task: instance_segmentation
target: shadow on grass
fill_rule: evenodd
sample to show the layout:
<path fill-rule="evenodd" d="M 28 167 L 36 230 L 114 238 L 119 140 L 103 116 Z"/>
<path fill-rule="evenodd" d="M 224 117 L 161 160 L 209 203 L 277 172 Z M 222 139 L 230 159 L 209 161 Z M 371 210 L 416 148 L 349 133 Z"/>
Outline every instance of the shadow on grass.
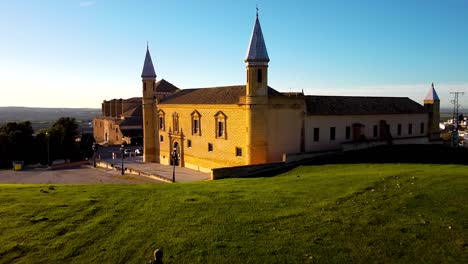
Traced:
<path fill-rule="evenodd" d="M 273 177 L 287 172 L 299 166 L 308 165 L 343 164 L 352 164 L 373 163 L 377 164 L 394 163 L 436 164 L 447 164 L 468 165 L 468 148 L 455 148 L 445 145 L 390 145 L 388 146 L 380 146 L 372 148 L 352 151 L 336 154 L 331 154 L 280 166 L 256 173 L 252 175 L 243 178 Z"/>

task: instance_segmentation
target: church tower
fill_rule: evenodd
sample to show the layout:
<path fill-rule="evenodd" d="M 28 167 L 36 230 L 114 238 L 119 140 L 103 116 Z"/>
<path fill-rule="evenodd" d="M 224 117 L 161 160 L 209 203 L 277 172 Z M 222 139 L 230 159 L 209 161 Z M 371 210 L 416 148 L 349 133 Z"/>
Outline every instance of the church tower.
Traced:
<path fill-rule="evenodd" d="M 434 83 L 432 83 L 432 85 L 429 91 L 424 100 L 424 108 L 429 114 L 428 128 L 428 132 L 429 140 L 431 141 L 440 140 L 440 133 L 439 129 L 440 117 L 440 100 L 434 88 Z"/>
<path fill-rule="evenodd" d="M 268 162 L 268 131 L 267 127 L 268 101 L 268 65 L 269 59 L 260 24 L 258 16 L 258 8 L 256 18 L 245 60 L 246 66 L 246 96 L 247 144 L 246 159 L 247 164 L 256 164 Z"/>
<path fill-rule="evenodd" d="M 143 95 L 142 102 L 143 124 L 143 162 L 155 162 L 159 163 L 159 143 L 157 135 L 158 131 L 156 119 L 156 101 L 154 96 L 155 90 L 156 75 L 149 50 L 148 45 L 142 73 L 142 89 Z"/>

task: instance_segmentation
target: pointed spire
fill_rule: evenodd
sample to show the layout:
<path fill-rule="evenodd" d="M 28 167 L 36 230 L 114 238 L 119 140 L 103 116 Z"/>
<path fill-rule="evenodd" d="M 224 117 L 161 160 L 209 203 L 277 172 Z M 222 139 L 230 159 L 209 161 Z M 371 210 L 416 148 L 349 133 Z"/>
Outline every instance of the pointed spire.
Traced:
<path fill-rule="evenodd" d="M 147 48 L 146 55 L 145 59 L 142 73 L 141 77 L 144 78 L 155 78 L 157 77 L 155 72 L 151 57 L 149 50 L 148 41 L 147 44 Z"/>
<path fill-rule="evenodd" d="M 270 61 L 268 55 L 261 28 L 258 16 L 258 6 L 257 8 L 256 19 L 254 27 L 252 33 L 247 53 L 245 60 L 246 64 L 248 62 L 264 62 L 266 63 Z"/>
<path fill-rule="evenodd" d="M 431 87 L 424 100 L 425 101 L 440 101 L 440 100 L 436 92 L 434 87 L 434 83 L 432 83 Z"/>

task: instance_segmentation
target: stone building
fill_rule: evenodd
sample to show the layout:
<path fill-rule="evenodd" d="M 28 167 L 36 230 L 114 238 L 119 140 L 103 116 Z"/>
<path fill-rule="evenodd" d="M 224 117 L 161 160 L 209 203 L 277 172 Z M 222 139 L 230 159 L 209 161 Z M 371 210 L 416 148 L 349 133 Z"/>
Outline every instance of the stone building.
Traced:
<path fill-rule="evenodd" d="M 241 85 L 205 88 L 183 89 L 163 98 L 155 98 L 153 93 L 158 92 L 155 72 L 149 51 L 147 50 L 142 74 L 143 108 L 144 161 L 165 164 L 172 164 L 171 154 L 175 152 L 177 165 L 203 171 L 209 171 L 214 168 L 277 162 L 287 160 L 291 157 L 305 156 L 310 153 L 367 147 L 378 144 L 421 143 L 425 144 L 438 139 L 439 99 L 433 86 L 424 100 L 424 106 L 406 97 L 327 96 L 305 95 L 301 92 L 293 93 L 281 93 L 268 85 L 268 66 L 270 61 L 257 14 L 245 60 L 246 70 L 246 83 Z"/>
<path fill-rule="evenodd" d="M 142 97 L 135 97 L 134 98 L 124 99 L 120 99 L 104 100 L 102 104 L 102 115 L 94 118 L 93 121 L 93 134 L 96 141 L 100 144 L 119 145 L 124 141 L 128 144 L 136 144 L 141 145 L 143 136 Z M 161 99 L 179 90 L 177 87 L 163 79 L 154 84 L 159 90 L 152 95 L 156 98 Z"/>

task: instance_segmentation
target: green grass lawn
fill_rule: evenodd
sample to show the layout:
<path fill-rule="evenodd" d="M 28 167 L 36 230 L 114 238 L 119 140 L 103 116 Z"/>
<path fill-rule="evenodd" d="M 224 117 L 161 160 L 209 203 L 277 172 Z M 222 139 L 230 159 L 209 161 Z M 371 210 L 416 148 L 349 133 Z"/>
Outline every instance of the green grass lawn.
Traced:
<path fill-rule="evenodd" d="M 357 165 L 329 165 L 300 167 L 279 176 L 268 178 L 230 179 L 206 182 L 148 185 L 0 185 L 0 263 L 146 263 L 155 248 L 163 247 L 165 263 L 322 263 L 326 262 L 349 263 L 468 263 L 468 167 L 455 165 L 379 164 L 361 164 Z"/>

